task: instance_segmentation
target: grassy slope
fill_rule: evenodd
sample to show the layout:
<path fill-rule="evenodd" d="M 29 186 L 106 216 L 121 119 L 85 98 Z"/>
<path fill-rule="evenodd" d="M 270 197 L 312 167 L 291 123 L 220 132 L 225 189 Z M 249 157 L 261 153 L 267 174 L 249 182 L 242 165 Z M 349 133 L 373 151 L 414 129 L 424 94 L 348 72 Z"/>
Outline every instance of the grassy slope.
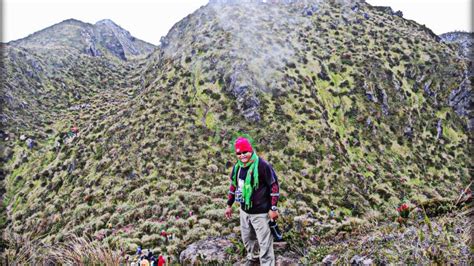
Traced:
<path fill-rule="evenodd" d="M 228 235 L 239 221 L 224 222 L 222 218 L 230 168 L 234 160 L 229 148 L 237 132 L 249 133 L 256 141 L 258 153 L 273 164 L 280 179 L 282 193 L 281 204 L 287 225 L 292 225 L 295 217 L 310 213 L 329 230 L 319 231 L 320 236 L 332 235 L 351 218 L 369 221 L 396 216 L 395 208 L 405 199 L 417 205 L 432 199 L 454 198 L 468 181 L 467 133 L 463 129 L 463 123 L 446 104 L 447 95 L 462 79 L 464 63 L 453 57 L 452 47 L 436 42 L 428 33 L 411 22 L 364 7 L 357 13 L 344 13 L 340 7 L 322 5 L 316 16 L 302 17 L 300 7 L 232 6 L 219 9 L 204 7 L 175 26 L 168 36 L 171 44 L 148 59 L 147 66 L 138 74 L 124 75 L 127 80 L 143 80 L 145 86 L 101 93 L 92 98 L 93 108 L 65 114 L 68 119 L 74 118 L 81 130 L 79 137 L 56 152 L 53 147 L 54 140 L 70 126 L 63 119 L 52 123 L 53 133 L 32 152 L 18 141 L 11 146 L 16 155 L 5 165 L 10 171 L 6 178 L 7 229 L 49 243 L 61 241 L 67 232 L 92 236 L 112 248 L 133 252 L 138 245 L 176 255 L 189 243 L 208 236 Z M 242 118 L 252 109 L 247 104 L 258 98 L 260 121 L 251 123 Z M 174 234 L 173 240 L 167 245 L 159 234 L 163 229 Z M 436 140 L 436 123 L 442 121 L 444 129 L 442 139 Z M 413 138 L 404 137 L 406 126 L 413 128 Z M 234 94 L 240 84 L 249 88 L 241 94 Z M 343 21 L 345 14 L 351 14 L 347 26 Z M 27 154 L 28 162 L 21 162 L 21 153 Z M 423 90 L 426 83 L 435 96 Z M 363 17 L 363 11 L 371 15 L 368 20 Z M 294 226 L 288 234 L 298 234 Z M 331 209 L 336 213 L 334 219 L 329 216 Z M 322 225 L 312 225 L 314 231 Z"/>

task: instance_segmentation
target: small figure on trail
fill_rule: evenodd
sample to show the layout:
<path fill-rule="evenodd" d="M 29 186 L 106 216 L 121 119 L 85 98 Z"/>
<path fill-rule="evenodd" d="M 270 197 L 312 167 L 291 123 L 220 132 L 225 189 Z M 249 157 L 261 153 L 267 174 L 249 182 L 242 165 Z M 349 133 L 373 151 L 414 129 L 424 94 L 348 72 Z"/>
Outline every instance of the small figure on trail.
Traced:
<path fill-rule="evenodd" d="M 55 151 L 58 152 L 59 152 L 61 145 L 60 140 L 56 140 L 54 144 Z"/>
<path fill-rule="evenodd" d="M 140 266 L 150 266 L 150 262 L 145 258 L 143 259 L 141 259 L 140 264 Z"/>
<path fill-rule="evenodd" d="M 70 130 L 67 134 L 68 142 L 70 142 L 76 137 L 77 137 L 79 130 L 77 126 L 75 125 L 73 125 Z"/>
<path fill-rule="evenodd" d="M 142 250 L 141 246 L 138 246 L 137 249 L 136 253 L 137 255 L 141 255 L 142 254 Z"/>
<path fill-rule="evenodd" d="M 71 132 L 77 135 L 79 130 L 75 124 L 71 129 Z"/>
<path fill-rule="evenodd" d="M 164 230 L 162 230 L 160 234 L 161 236 L 165 238 L 165 239 L 166 244 L 169 240 L 168 237 L 168 233 Z"/>
<path fill-rule="evenodd" d="M 157 262 L 157 260 L 156 256 L 154 256 L 153 252 L 150 250 L 149 249 L 146 257 L 146 259 L 149 261 L 150 265 L 156 266 Z"/>
<path fill-rule="evenodd" d="M 273 247 L 273 239 L 269 224 L 270 221 L 275 221 L 279 216 L 277 208 L 277 204 L 279 196 L 279 187 L 277 177 L 271 165 L 257 155 L 248 139 L 241 137 L 235 141 L 234 145 L 237 161 L 233 169 L 230 177 L 231 181 L 227 204 L 228 205 L 225 211 L 225 218 L 230 219 L 232 215 L 232 205 L 236 200 L 240 205 L 240 221 L 242 240 L 247 252 L 247 264 L 251 264 L 259 261 L 261 265 L 275 265 L 275 259 Z M 257 248 L 258 243 L 260 254 L 256 254 Z"/>
<path fill-rule="evenodd" d="M 167 263 L 166 262 L 163 256 L 161 254 L 158 259 L 158 266 L 163 266 Z"/>

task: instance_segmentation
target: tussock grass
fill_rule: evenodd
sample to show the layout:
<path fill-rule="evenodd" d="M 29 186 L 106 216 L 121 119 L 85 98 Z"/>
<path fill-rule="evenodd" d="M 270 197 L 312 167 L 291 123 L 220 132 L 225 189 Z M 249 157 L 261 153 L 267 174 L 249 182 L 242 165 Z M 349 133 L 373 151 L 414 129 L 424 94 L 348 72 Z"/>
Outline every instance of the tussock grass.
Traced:
<path fill-rule="evenodd" d="M 64 242 L 60 244 L 46 244 L 40 239 L 31 239 L 27 236 L 17 234 L 10 231 L 6 231 L 3 236 L 9 244 L 7 249 L 2 254 L 2 260 L 8 265 L 99 265 L 122 265 L 125 261 L 124 252 L 112 250 L 101 243 L 90 239 L 86 237 L 82 237 L 75 235 L 69 235 L 64 237 Z"/>

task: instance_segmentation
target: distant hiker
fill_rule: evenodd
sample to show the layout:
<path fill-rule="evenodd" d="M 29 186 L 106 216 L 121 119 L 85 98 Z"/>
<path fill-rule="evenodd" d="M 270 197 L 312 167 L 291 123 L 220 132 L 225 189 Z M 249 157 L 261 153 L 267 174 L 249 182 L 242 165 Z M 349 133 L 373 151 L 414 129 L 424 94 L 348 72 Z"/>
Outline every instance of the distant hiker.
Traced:
<path fill-rule="evenodd" d="M 75 137 L 77 137 L 79 130 L 77 127 L 77 126 L 74 125 L 67 133 L 67 137 L 66 141 L 67 143 L 71 143 L 74 138 L 75 140 Z"/>
<path fill-rule="evenodd" d="M 140 261 L 140 266 L 150 266 L 150 262 L 145 258 Z"/>
<path fill-rule="evenodd" d="M 60 139 L 56 139 L 54 145 L 54 149 L 55 147 L 56 152 L 59 152 L 61 145 Z"/>
<path fill-rule="evenodd" d="M 146 258 L 149 262 L 151 266 L 152 265 L 156 266 L 157 264 L 157 260 L 156 256 L 154 256 L 153 252 L 150 250 L 149 249 L 146 257 Z"/>
<path fill-rule="evenodd" d="M 138 245 L 136 252 L 137 255 L 141 255 L 142 253 L 142 248 L 139 246 Z"/>
<path fill-rule="evenodd" d="M 76 136 L 78 134 L 79 128 L 78 130 L 77 126 L 74 125 L 71 129 L 71 132 L 75 134 Z"/>
<path fill-rule="evenodd" d="M 232 204 L 236 201 L 240 203 L 240 222 L 242 239 L 247 252 L 247 265 L 260 261 L 260 265 L 275 265 L 275 259 L 273 247 L 273 239 L 268 222 L 278 219 L 278 215 L 277 204 L 279 196 L 279 187 L 277 177 L 271 165 L 256 154 L 250 143 L 246 138 L 240 137 L 235 142 L 234 146 L 237 158 L 237 162 L 234 166 L 230 177 L 231 181 L 227 204 L 228 205 L 225 211 L 225 218 L 230 219 L 232 215 Z M 257 242 L 260 249 L 260 255 L 255 254 L 257 250 L 256 246 Z"/>
<path fill-rule="evenodd" d="M 158 266 L 163 266 L 167 263 L 166 262 L 163 256 L 161 254 L 158 259 Z"/>
<path fill-rule="evenodd" d="M 169 239 L 168 237 L 168 233 L 164 230 L 162 230 L 160 234 L 161 236 L 165 238 L 165 243 L 168 243 Z"/>

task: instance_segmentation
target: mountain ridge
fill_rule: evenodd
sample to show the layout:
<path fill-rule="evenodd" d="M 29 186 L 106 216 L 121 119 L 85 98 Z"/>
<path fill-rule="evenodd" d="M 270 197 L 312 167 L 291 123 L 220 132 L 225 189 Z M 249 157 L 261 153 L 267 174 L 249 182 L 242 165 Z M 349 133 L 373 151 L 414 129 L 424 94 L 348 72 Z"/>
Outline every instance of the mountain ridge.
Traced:
<path fill-rule="evenodd" d="M 31 150 L 20 138 L 21 130 L 8 140 L 2 139 L 13 155 L 4 161 L 6 171 L 3 224 L 6 231 L 36 239 L 46 245 L 63 242 L 69 233 L 87 236 L 111 249 L 122 249 L 130 255 L 139 246 L 177 258 L 186 246 L 206 237 L 228 236 L 237 231 L 238 219 L 223 222 L 222 216 L 229 179 L 228 174 L 235 160 L 230 151 L 234 137 L 245 133 L 254 137 L 258 154 L 273 164 L 281 183 L 282 226 L 292 243 L 292 250 L 303 250 L 308 263 L 319 263 L 323 253 L 313 236 L 329 238 L 372 224 L 388 220 L 392 228 L 400 203 L 407 202 L 421 213 L 423 208 L 433 214 L 456 210 L 443 200 L 456 198 L 469 181 L 469 134 L 466 117 L 457 116 L 448 103 L 450 93 L 458 88 L 465 78 L 468 62 L 456 56 L 456 47 L 440 42 L 420 26 L 362 3 L 355 8 L 340 1 L 310 1 L 285 5 L 250 2 L 243 4 L 218 6 L 206 5 L 176 24 L 162 41 L 161 47 L 144 59 L 109 71 L 105 77 L 108 81 L 89 94 L 80 94 L 82 103 L 90 103 L 94 107 L 62 112 L 63 118 L 51 122 L 44 130 L 44 140 Z M 412 261 L 416 263 L 428 263 L 435 260 L 428 256 L 406 258 L 410 252 L 395 252 L 389 247 L 381 246 L 371 255 L 376 263 L 381 263 L 391 253 L 389 262 Z M 453 227 L 447 227 L 445 235 L 460 242 L 446 248 L 447 256 L 439 258 L 445 262 L 454 259 L 468 261 L 466 255 L 453 255 L 466 245 Z M 63 137 L 73 124 L 79 128 L 79 135 L 67 139 Z M 236 261 L 238 254 L 227 254 L 228 261 Z M 77 58 L 76 66 L 80 66 L 88 55 Z M 161 236 L 163 230 L 173 236 L 170 240 Z M 83 84 L 96 84 L 90 80 L 87 74 Z M 346 250 L 345 259 L 354 251 Z M 6 239 L 13 247 L 15 239 Z M 53 143 L 64 140 L 58 147 Z"/>
<path fill-rule="evenodd" d="M 84 53 L 94 56 L 99 56 L 104 53 L 109 52 L 114 56 L 122 60 L 132 59 L 135 57 L 146 56 L 154 50 L 155 46 L 146 42 L 136 39 L 128 32 L 109 19 L 100 20 L 94 24 L 86 23 L 76 19 L 68 19 L 39 31 L 21 39 L 12 41 L 7 44 L 26 48 L 45 49 L 54 49 L 55 47 L 74 48 Z M 74 35 L 70 36 L 71 32 Z"/>

